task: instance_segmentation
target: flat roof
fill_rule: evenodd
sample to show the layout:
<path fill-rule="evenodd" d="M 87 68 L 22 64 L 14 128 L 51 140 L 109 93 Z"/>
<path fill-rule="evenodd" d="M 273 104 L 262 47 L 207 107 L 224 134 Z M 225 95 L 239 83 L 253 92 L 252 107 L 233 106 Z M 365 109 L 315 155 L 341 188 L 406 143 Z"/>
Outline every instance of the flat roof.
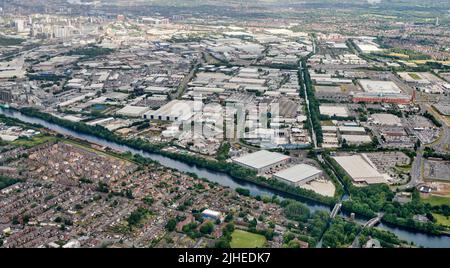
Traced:
<path fill-rule="evenodd" d="M 344 156 L 336 156 L 332 158 L 351 176 L 354 181 L 361 182 L 365 182 L 369 184 L 382 183 L 386 183 L 386 180 L 384 176 L 378 172 L 373 163 L 363 154 L 358 155 Z"/>
<path fill-rule="evenodd" d="M 293 182 L 298 182 L 306 179 L 312 176 L 319 175 L 322 171 L 313 166 L 305 164 L 298 164 L 300 165 L 296 165 L 284 170 L 282 170 L 274 174 L 275 177 L 278 177 L 285 180 Z"/>
<path fill-rule="evenodd" d="M 169 116 L 170 117 L 179 117 L 185 119 L 191 118 L 194 113 L 194 101 L 173 100 L 168 103 L 158 109 L 158 110 L 150 112 L 150 114 L 156 117 L 160 116 L 165 117 Z"/>
<path fill-rule="evenodd" d="M 377 123 L 378 123 L 382 125 L 401 125 L 401 119 L 397 116 L 392 114 L 386 113 L 375 113 L 377 114 L 372 114 L 371 116 L 376 124 Z"/>
<path fill-rule="evenodd" d="M 320 114 L 330 116 L 348 117 L 349 114 L 348 113 L 347 107 L 343 106 L 325 106 L 321 105 L 319 108 L 320 110 Z"/>
<path fill-rule="evenodd" d="M 373 141 L 369 135 L 341 135 L 341 138 L 346 140 L 347 142 L 352 143 L 369 143 Z"/>
<path fill-rule="evenodd" d="M 359 83 L 365 92 L 374 93 L 392 93 L 399 94 L 403 92 L 400 89 L 394 82 L 390 81 L 367 80 L 366 80 L 364 78 L 363 80 L 359 80 Z"/>
<path fill-rule="evenodd" d="M 290 159 L 290 157 L 280 153 L 272 152 L 266 150 L 262 150 L 237 158 L 233 159 L 233 161 L 256 169 L 262 168 L 267 166 L 272 165 L 285 160 Z"/>
<path fill-rule="evenodd" d="M 117 114 L 130 115 L 140 115 L 150 110 L 150 108 L 142 106 L 136 106 L 128 105 L 123 108 L 119 110 L 116 112 Z"/>
<path fill-rule="evenodd" d="M 366 131 L 364 127 L 352 126 L 339 126 L 339 131 L 342 132 L 351 132 L 366 133 Z"/>

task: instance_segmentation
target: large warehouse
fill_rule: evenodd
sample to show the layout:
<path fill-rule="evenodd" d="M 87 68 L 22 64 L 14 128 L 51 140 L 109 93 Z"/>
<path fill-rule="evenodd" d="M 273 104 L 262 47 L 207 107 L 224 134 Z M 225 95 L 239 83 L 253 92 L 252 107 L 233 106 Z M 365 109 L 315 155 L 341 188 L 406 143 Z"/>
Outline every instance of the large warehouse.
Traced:
<path fill-rule="evenodd" d="M 194 101 L 171 100 L 172 101 L 163 106 L 157 110 L 148 112 L 142 116 L 146 119 L 150 119 L 166 121 L 182 121 L 189 120 L 194 114 Z"/>
<path fill-rule="evenodd" d="M 141 117 L 147 112 L 151 109 L 147 108 L 149 107 L 137 106 L 128 105 L 123 108 L 117 111 L 116 114 L 131 117 Z"/>
<path fill-rule="evenodd" d="M 395 126 L 401 126 L 401 119 L 397 116 L 392 114 L 384 113 L 377 113 L 375 114 L 371 114 L 371 116 L 370 116 L 373 121 L 373 123 L 378 125 Z"/>
<path fill-rule="evenodd" d="M 284 165 L 290 161 L 290 157 L 280 153 L 272 152 L 266 150 L 262 150 L 231 160 L 235 163 L 239 165 L 256 171 L 259 173 L 263 173 L 268 171 L 273 168 L 278 167 Z"/>
<path fill-rule="evenodd" d="M 411 97 L 402 92 L 401 90 L 394 82 L 390 81 L 363 80 L 362 80 L 359 80 L 358 82 L 364 92 L 358 92 L 354 93 L 352 98 L 353 102 L 380 102 L 389 103 L 406 104 L 411 101 Z"/>
<path fill-rule="evenodd" d="M 386 177 L 378 172 L 375 166 L 365 154 L 360 155 L 344 156 L 336 156 L 332 158 L 337 161 L 337 162 L 346 172 L 352 179 L 355 183 L 360 184 L 370 184 L 387 183 Z"/>
<path fill-rule="evenodd" d="M 344 106 L 328 106 L 322 105 L 318 108 L 320 109 L 320 114 L 322 115 L 326 115 L 331 117 L 333 116 L 344 117 L 348 117 L 349 115 L 347 108 Z"/>
<path fill-rule="evenodd" d="M 399 94 L 403 92 L 400 89 L 394 82 L 390 81 L 365 80 L 359 80 L 358 82 L 362 88 L 365 92 L 374 93 L 378 93 L 378 94 L 382 93 L 387 94 Z"/>
<path fill-rule="evenodd" d="M 299 186 L 311 181 L 320 177 L 322 173 L 322 171 L 313 166 L 305 164 L 300 164 L 291 167 L 287 169 L 281 171 L 274 174 L 273 177 L 274 178 L 288 184 L 292 186 Z"/>

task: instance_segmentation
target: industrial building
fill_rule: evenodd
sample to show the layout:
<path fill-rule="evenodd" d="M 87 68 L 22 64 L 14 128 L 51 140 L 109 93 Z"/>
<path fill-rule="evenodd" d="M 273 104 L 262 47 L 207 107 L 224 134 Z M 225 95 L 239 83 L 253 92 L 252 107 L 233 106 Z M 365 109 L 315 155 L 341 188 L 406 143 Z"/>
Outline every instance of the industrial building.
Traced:
<path fill-rule="evenodd" d="M 384 103 L 405 104 L 409 104 L 412 100 L 413 99 L 409 96 L 404 94 L 390 94 L 376 93 L 358 92 L 360 93 L 355 93 L 352 98 L 352 101 L 356 103 L 362 102 L 373 103 Z"/>
<path fill-rule="evenodd" d="M 344 106 L 328 106 L 322 105 L 318 108 L 320 109 L 320 114 L 332 117 L 334 116 L 341 117 L 348 117 L 349 115 L 347 108 Z"/>
<path fill-rule="evenodd" d="M 290 161 L 290 157 L 280 153 L 272 152 L 266 150 L 262 150 L 231 160 L 235 163 L 239 165 L 256 171 L 259 173 L 263 173 L 272 169 L 276 167 L 279 167 L 286 164 Z"/>
<path fill-rule="evenodd" d="M 150 111 L 142 115 L 144 119 L 158 120 L 169 121 L 185 121 L 191 119 L 194 114 L 194 101 L 171 100 L 172 101 L 163 106 L 155 111 Z"/>
<path fill-rule="evenodd" d="M 400 94 L 402 91 L 400 89 L 394 82 L 390 81 L 386 81 L 368 80 L 362 79 L 364 80 L 359 80 L 358 82 L 362 89 L 366 92 L 376 93 L 393 94 Z"/>
<path fill-rule="evenodd" d="M 364 92 L 358 92 L 353 94 L 352 98 L 353 102 L 380 102 L 387 103 L 406 104 L 410 102 L 412 98 L 408 95 L 404 94 L 398 86 L 394 82 L 390 81 L 386 81 L 366 80 L 358 80 L 358 83 Z"/>
<path fill-rule="evenodd" d="M 364 127 L 352 126 L 339 126 L 339 132 L 342 134 L 350 134 L 361 135 L 366 133 L 366 131 Z"/>
<path fill-rule="evenodd" d="M 149 107 L 137 106 L 128 105 L 123 108 L 117 111 L 116 114 L 131 117 L 141 117 L 147 112 L 151 109 L 147 108 Z"/>
<path fill-rule="evenodd" d="M 372 138 L 368 135 L 341 135 L 341 139 L 346 141 L 347 144 L 352 145 L 358 145 L 370 143 L 372 142 Z"/>
<path fill-rule="evenodd" d="M 392 114 L 384 113 L 376 113 L 378 114 L 373 114 L 370 116 L 373 121 L 373 123 L 378 125 L 395 126 L 401 126 L 401 119 L 397 116 Z"/>
<path fill-rule="evenodd" d="M 387 181 L 386 175 L 381 174 L 378 172 L 376 167 L 371 161 L 364 153 L 359 155 L 343 156 L 336 156 L 332 158 L 340 165 L 356 184 L 361 184 L 365 185 L 372 184 L 386 183 Z"/>
<path fill-rule="evenodd" d="M 299 164 L 278 172 L 273 175 L 273 178 L 288 184 L 292 186 L 299 186 L 318 178 L 322 175 L 322 171 L 313 166 L 305 164 Z"/>

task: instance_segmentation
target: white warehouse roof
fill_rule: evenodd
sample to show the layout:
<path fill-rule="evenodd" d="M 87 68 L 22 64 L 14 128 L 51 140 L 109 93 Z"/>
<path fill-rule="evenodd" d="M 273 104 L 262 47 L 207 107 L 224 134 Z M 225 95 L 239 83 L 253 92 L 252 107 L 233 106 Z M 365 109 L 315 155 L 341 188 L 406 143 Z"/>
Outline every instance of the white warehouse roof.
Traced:
<path fill-rule="evenodd" d="M 370 80 L 366 80 L 362 79 L 364 80 L 359 80 L 359 83 L 365 92 L 378 93 L 392 93 L 399 94 L 403 92 L 401 90 L 394 82 L 390 81 L 386 81 Z"/>
<path fill-rule="evenodd" d="M 253 168 L 258 169 L 278 163 L 282 161 L 290 159 L 290 157 L 279 153 L 271 152 L 266 150 L 262 150 L 254 153 L 249 154 L 235 159 L 233 161 Z"/>
<path fill-rule="evenodd" d="M 359 182 L 364 182 L 368 184 L 385 183 L 387 182 L 384 176 L 378 172 L 373 163 L 369 160 L 367 156 L 363 154 L 359 155 L 345 156 L 337 156 L 333 157 L 337 162 L 350 176 L 354 181 Z"/>
<path fill-rule="evenodd" d="M 141 106 L 136 106 L 128 105 L 123 108 L 117 111 L 116 114 L 118 114 L 133 117 L 139 117 L 143 115 L 145 113 L 150 110 L 150 108 Z"/>
<path fill-rule="evenodd" d="M 313 176 L 315 176 L 321 173 L 322 171 L 313 166 L 305 164 L 299 164 L 278 172 L 273 175 L 276 177 L 278 177 L 282 179 L 296 183 L 309 178 Z"/>
<path fill-rule="evenodd" d="M 148 119 L 150 115 L 155 119 L 165 120 L 172 121 L 181 121 L 190 119 L 194 114 L 194 101 L 173 100 L 161 107 L 157 110 L 148 112 L 146 114 Z"/>
<path fill-rule="evenodd" d="M 323 106 L 323 105 L 319 107 L 320 111 L 320 114 L 331 116 L 336 116 L 345 117 L 349 116 L 347 108 L 344 106 Z"/>

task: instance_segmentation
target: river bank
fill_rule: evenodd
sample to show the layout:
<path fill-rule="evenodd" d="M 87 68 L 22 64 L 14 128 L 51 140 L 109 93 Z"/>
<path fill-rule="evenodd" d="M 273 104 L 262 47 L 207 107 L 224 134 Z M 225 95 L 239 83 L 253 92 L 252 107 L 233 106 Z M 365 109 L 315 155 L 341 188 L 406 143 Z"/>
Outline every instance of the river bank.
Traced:
<path fill-rule="evenodd" d="M 185 172 L 195 173 L 198 177 L 205 178 L 209 180 L 234 189 L 239 188 L 248 188 L 253 196 L 275 195 L 300 201 L 306 203 L 312 212 L 319 210 L 330 211 L 332 207 L 316 202 L 312 202 L 290 194 L 272 189 L 247 181 L 238 179 L 224 173 L 212 171 L 204 167 L 191 164 L 187 164 L 177 160 L 172 159 L 166 156 L 153 153 L 149 153 L 142 150 L 137 150 L 128 146 L 111 142 L 94 136 L 81 133 L 46 121 L 38 118 L 27 116 L 16 110 L 6 110 L 0 108 L 0 113 L 6 116 L 15 118 L 26 123 L 37 124 L 61 134 L 66 135 L 97 144 L 108 147 L 117 151 L 128 152 L 146 157 L 158 162 L 162 165 Z M 381 223 L 378 227 L 385 230 L 390 231 L 394 233 L 404 240 L 411 241 L 420 246 L 429 247 L 450 247 L 450 237 L 446 236 L 441 236 L 431 235 L 401 228 Z"/>

